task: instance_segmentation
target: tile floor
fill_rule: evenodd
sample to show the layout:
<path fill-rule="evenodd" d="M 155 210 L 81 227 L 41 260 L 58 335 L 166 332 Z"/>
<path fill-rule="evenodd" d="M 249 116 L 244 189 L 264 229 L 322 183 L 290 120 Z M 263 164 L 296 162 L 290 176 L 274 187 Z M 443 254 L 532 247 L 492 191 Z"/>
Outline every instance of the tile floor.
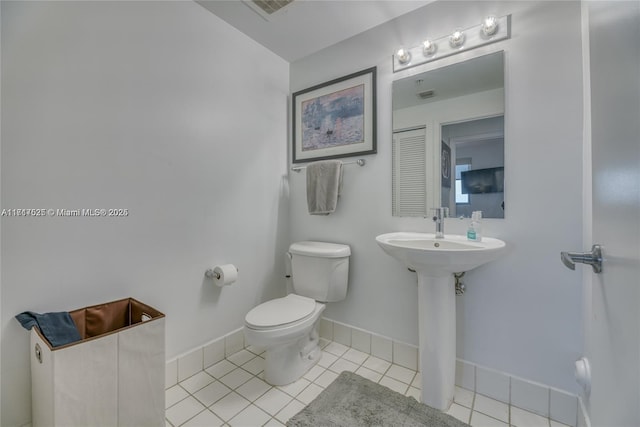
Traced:
<path fill-rule="evenodd" d="M 352 371 L 366 378 L 411 397 L 420 398 L 420 388 L 419 379 L 416 372 L 340 344 L 321 339 L 322 356 L 319 362 L 297 382 L 282 387 L 274 387 L 263 381 L 264 354 L 250 346 L 166 390 L 166 427 L 206 427 L 229 426 L 233 427 L 282 426 L 294 415 L 308 404 L 344 370 Z M 475 427 L 567 427 L 563 424 L 456 386 L 454 402 L 447 413 Z"/>

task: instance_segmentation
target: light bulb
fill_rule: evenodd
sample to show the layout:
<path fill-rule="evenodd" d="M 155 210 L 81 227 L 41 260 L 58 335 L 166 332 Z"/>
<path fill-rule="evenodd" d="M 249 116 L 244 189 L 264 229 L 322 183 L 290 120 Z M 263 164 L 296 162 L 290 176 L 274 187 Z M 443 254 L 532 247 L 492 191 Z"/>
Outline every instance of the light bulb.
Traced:
<path fill-rule="evenodd" d="M 401 65 L 405 65 L 409 63 L 411 59 L 411 55 L 410 53 L 407 49 L 403 48 L 399 48 L 395 53 L 395 55 L 398 61 Z"/>
<path fill-rule="evenodd" d="M 497 32 L 498 28 L 498 20 L 495 16 L 491 15 L 486 17 L 483 21 L 481 26 L 483 34 L 488 37 L 493 35 Z"/>
<path fill-rule="evenodd" d="M 425 40 L 422 45 L 423 45 L 423 52 L 424 56 L 429 56 L 433 55 L 436 51 L 437 49 L 437 45 L 430 40 Z"/>
<path fill-rule="evenodd" d="M 449 39 L 450 45 L 455 48 L 457 47 L 461 47 L 464 43 L 465 39 L 465 37 L 464 33 L 460 30 L 456 30 L 450 35 Z"/>

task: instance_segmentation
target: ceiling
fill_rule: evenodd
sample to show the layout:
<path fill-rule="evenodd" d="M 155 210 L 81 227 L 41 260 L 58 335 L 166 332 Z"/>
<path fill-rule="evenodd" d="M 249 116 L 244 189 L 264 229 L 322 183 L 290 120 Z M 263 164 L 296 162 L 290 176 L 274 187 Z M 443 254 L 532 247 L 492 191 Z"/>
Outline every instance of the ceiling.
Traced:
<path fill-rule="evenodd" d="M 273 14 L 267 15 L 256 9 L 250 0 L 196 0 L 196 2 L 287 61 L 293 62 L 383 23 L 423 6 L 433 0 L 296 0 Z"/>

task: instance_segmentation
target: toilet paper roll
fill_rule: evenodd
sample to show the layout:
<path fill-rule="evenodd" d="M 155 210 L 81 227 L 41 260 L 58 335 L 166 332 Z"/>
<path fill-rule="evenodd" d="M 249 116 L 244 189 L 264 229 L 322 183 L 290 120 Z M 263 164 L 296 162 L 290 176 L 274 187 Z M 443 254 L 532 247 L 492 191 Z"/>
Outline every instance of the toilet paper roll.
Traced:
<path fill-rule="evenodd" d="M 218 266 L 214 267 L 214 276 L 213 280 L 216 285 L 221 287 L 230 285 L 237 280 L 238 272 L 237 268 L 232 264 L 225 264 Z"/>

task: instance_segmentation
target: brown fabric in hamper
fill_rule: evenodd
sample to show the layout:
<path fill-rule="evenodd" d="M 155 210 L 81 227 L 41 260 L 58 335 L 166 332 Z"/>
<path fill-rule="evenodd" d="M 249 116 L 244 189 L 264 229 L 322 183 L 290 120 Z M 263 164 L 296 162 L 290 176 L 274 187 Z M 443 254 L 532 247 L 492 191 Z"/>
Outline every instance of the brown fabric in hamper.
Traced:
<path fill-rule="evenodd" d="M 106 334 L 113 333 L 120 329 L 128 327 L 136 324 L 142 322 L 142 316 L 145 315 L 152 319 L 163 317 L 165 315 L 153 308 L 132 298 L 125 299 L 96 305 L 72 311 L 70 313 L 83 340 L 89 338 L 95 337 Z"/>

